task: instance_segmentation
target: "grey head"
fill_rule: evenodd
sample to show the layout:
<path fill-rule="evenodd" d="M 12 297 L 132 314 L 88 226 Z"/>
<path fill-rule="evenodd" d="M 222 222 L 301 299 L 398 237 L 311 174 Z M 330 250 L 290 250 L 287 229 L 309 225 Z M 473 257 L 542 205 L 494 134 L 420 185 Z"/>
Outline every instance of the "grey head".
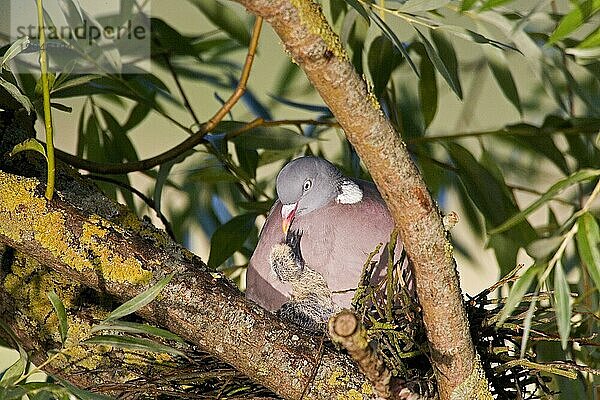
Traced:
<path fill-rule="evenodd" d="M 341 182 L 345 179 L 340 171 L 332 164 L 326 160 L 314 157 L 303 157 L 294 160 L 287 164 L 280 172 L 277 177 L 276 189 L 279 199 L 284 206 L 289 205 L 294 205 L 294 212 L 295 216 L 299 216 L 320 208 L 327 204 L 339 195 L 341 190 Z"/>

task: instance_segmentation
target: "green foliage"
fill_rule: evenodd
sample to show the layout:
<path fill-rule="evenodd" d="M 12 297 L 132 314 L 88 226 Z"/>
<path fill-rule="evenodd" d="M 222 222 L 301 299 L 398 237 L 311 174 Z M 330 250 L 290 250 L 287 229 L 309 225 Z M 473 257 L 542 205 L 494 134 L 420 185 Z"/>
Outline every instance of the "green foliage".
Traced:
<path fill-rule="evenodd" d="M 59 323 L 59 331 L 63 345 L 66 340 L 68 332 L 68 323 L 66 311 L 64 304 L 55 292 L 52 291 L 48 293 L 48 297 L 53 307 L 58 319 Z"/>
<path fill-rule="evenodd" d="M 108 315 L 103 322 L 110 322 L 128 315 L 134 313 L 154 300 L 160 293 L 163 289 L 172 279 L 175 273 L 171 273 L 163 278 L 154 285 L 138 295 L 124 303 Z"/>
<path fill-rule="evenodd" d="M 456 195 L 461 202 L 463 223 L 480 243 L 476 252 L 457 236 L 455 250 L 476 261 L 485 244 L 493 250 L 502 275 L 514 269 L 518 253 L 530 256 L 520 278 L 513 282 L 499 324 L 505 323 L 515 309 L 529 317 L 527 331 L 544 325 L 562 345 L 562 353 L 532 342 L 521 349 L 577 361 L 598 368 L 597 350 L 572 343 L 598 330 L 597 312 L 600 299 L 600 239 L 597 206 L 586 201 L 595 197 L 600 167 L 600 34 L 598 28 L 599 0 L 572 1 L 564 12 L 554 10 L 548 1 L 529 6 L 506 0 L 423 0 L 393 1 L 334 0 L 321 2 L 350 56 L 356 70 L 372 82 L 375 97 L 407 143 L 430 188 L 442 208 L 447 210 L 449 196 Z M 74 75 L 66 68 L 50 79 L 52 100 L 82 101 L 71 130 L 59 134 L 77 138 L 76 156 L 101 164 L 136 164 L 141 158 L 140 144 L 149 141 L 148 131 L 156 126 L 180 143 L 176 148 L 159 139 L 153 154 L 173 153 L 144 172 L 151 201 L 141 205 L 127 187 L 133 183 L 126 173 L 116 175 L 119 186 L 103 182 L 98 185 L 111 196 L 122 200 L 143 215 L 149 207 L 168 216 L 178 241 L 188 244 L 199 230 L 210 240 L 208 265 L 239 281 L 258 238 L 260 215 L 265 215 L 275 200 L 274 177 L 285 161 L 303 154 L 325 155 L 353 176 L 369 178 L 351 147 L 301 71 L 263 35 L 255 57 L 264 62 L 251 71 L 246 93 L 212 130 L 202 131 L 236 88 L 251 37 L 250 20 L 239 6 L 215 0 L 176 0 L 173 7 L 188 2 L 198 22 L 196 30 L 180 29 L 177 21 L 163 15 L 152 17 L 152 71 L 130 76 L 118 73 Z M 3 47 L 0 82 L 0 107 L 9 98 L 11 106 L 40 112 L 39 76 L 15 76 L 8 68 L 26 40 Z M 141 347 L 148 344 L 112 338 L 111 331 L 173 340 L 155 328 L 117 320 L 150 302 L 161 290 L 157 287 L 119 308 L 96 330 L 110 333 L 96 340 Z M 537 299 L 524 311 L 519 306 L 525 297 L 539 296 L 546 290 L 552 292 L 553 317 L 547 322 L 533 321 Z M 75 2 L 65 2 L 68 18 L 77 18 Z M 34 141 L 17 149 L 43 150 Z M 21 374 L 18 363 L 6 377 Z M 60 301 L 52 301 L 61 322 Z M 63 105 L 59 112 L 76 113 Z M 576 387 L 571 393 L 585 393 Z"/>

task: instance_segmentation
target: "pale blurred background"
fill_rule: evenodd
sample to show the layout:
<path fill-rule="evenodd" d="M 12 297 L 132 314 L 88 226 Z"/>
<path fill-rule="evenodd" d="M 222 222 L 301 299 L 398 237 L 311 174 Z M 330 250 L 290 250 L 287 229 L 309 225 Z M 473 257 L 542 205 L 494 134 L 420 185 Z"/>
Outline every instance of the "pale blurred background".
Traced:
<path fill-rule="evenodd" d="M 474 82 L 463 78 L 463 91 L 468 92 L 475 86 L 480 92 L 478 98 L 486 100 L 463 104 L 438 77 L 438 85 L 440 92 L 438 114 L 429 129 L 429 134 L 438 135 L 468 131 L 497 129 L 507 123 L 521 121 L 518 112 L 501 96 L 496 83 L 487 68 L 483 68 Z M 463 290 L 472 295 L 489 286 L 498 279 L 499 268 L 492 251 L 484 248 L 483 238 L 474 236 L 465 225 L 460 223 L 452 230 L 453 239 L 462 247 L 468 249 L 474 258 L 468 259 L 456 253 Z M 267 94 L 274 92 L 278 76 L 289 65 L 289 59 L 270 26 L 265 24 L 262 33 L 258 52 L 250 78 L 249 88 L 264 104 L 274 104 Z M 184 140 L 187 136 L 163 118 L 153 116 L 134 129 L 130 135 L 141 159 L 153 156 L 170 148 Z M 215 29 L 192 4 L 183 0 L 170 1 L 152 1 L 152 14 L 176 26 L 183 33 L 197 33 Z M 56 147 L 73 154 L 76 150 L 77 118 L 83 103 L 77 99 L 60 101 L 73 108 L 72 114 L 54 111 Z M 227 98 L 231 92 L 183 79 L 185 89 L 200 120 L 207 120 L 220 107 L 214 96 L 215 91 L 223 98 Z M 525 60 L 519 55 L 514 53 L 508 55 L 514 77 L 524 102 L 534 94 L 534 82 Z M 198 230 L 192 234 L 191 249 L 206 261 L 210 249 L 208 237 Z M 299 80 L 299 94 L 293 101 L 315 104 L 323 104 L 319 97 L 303 90 L 307 83 L 304 77 Z M 308 118 L 314 116 L 292 108 L 279 105 L 274 112 L 276 116 L 288 118 Z M 152 193 L 151 181 L 138 173 L 131 174 L 133 186 L 147 193 Z M 187 200 L 179 198 L 176 192 L 166 187 L 163 197 L 163 210 Z M 165 103 L 168 113 L 186 125 L 192 124 L 184 110 Z M 443 207 L 445 212 L 454 211 L 461 215 L 462 210 L 453 193 L 449 193 Z M 0 349 L 0 370 L 17 359 L 16 352 Z M 241 101 L 232 111 L 236 120 L 248 120 L 252 117 Z M 321 136 L 323 141 L 330 142 L 332 151 L 338 147 L 339 134 L 332 131 Z M 474 48 L 472 43 L 458 43 L 463 63 L 467 63 L 470 49 Z M 175 181 L 187 171 L 188 163 L 182 163 L 172 170 L 171 178 Z M 274 178 L 281 165 L 260 168 L 258 173 Z M 412 92 L 416 91 L 416 79 L 395 77 Z M 165 73 L 154 69 L 155 73 L 175 91 L 174 81 Z M 117 116 L 124 117 L 125 112 L 108 103 L 104 105 Z M 246 54 L 242 50 L 233 54 L 238 63 L 242 64 Z M 557 174 L 553 168 L 549 167 L 547 182 L 553 182 Z M 530 202 L 534 197 L 523 195 L 519 200 L 521 206 Z M 38 123 L 38 138 L 43 139 L 43 126 Z M 101 8 L 105 1 L 94 1 L 95 6 Z M 235 4 L 227 2 L 228 6 L 243 10 Z M 147 214 L 160 226 L 152 212 Z M 523 1 L 524 8 L 528 6 L 529 1 Z M 530 118 L 528 122 L 540 123 Z M 546 182 L 540 182 L 541 187 L 545 186 Z M 259 219 L 261 225 L 264 219 Z"/>

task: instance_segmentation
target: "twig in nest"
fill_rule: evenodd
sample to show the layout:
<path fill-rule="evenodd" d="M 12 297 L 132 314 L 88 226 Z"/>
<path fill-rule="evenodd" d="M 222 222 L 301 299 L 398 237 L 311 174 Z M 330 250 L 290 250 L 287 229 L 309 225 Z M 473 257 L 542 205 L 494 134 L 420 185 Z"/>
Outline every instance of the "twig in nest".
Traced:
<path fill-rule="evenodd" d="M 386 399 L 391 398 L 405 400 L 418 400 L 424 398 L 410 390 L 404 380 L 392 376 L 391 372 L 386 366 L 383 360 L 379 358 L 375 351 L 369 346 L 366 331 L 354 313 L 348 310 L 344 310 L 333 316 L 329 321 L 329 334 L 333 341 L 340 344 L 347 350 L 349 354 L 372 384 L 380 397 Z"/>

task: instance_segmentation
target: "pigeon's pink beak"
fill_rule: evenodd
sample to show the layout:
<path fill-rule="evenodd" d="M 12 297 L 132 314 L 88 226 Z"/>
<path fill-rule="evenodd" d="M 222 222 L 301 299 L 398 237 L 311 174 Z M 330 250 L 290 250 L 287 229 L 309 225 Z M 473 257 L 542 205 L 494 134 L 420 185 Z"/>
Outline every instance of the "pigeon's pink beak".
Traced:
<path fill-rule="evenodd" d="M 282 227 L 283 233 L 287 235 L 288 230 L 296 213 L 297 203 L 290 204 L 283 204 L 281 209 L 282 223 Z"/>

